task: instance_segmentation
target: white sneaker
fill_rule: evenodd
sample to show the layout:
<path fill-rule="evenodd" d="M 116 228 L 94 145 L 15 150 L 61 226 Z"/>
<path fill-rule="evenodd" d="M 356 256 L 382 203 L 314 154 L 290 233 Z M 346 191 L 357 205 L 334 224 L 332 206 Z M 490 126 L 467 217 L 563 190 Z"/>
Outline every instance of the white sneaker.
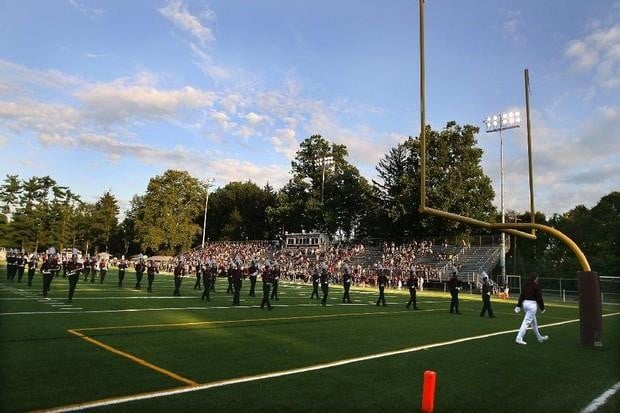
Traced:
<path fill-rule="evenodd" d="M 542 343 L 548 340 L 549 338 L 549 336 L 545 335 L 546 336 L 542 336 L 539 338 L 538 339 L 539 342 Z"/>
<path fill-rule="evenodd" d="M 520 339 L 517 339 L 515 340 L 516 344 L 522 345 L 526 345 L 527 344 L 524 340 Z"/>

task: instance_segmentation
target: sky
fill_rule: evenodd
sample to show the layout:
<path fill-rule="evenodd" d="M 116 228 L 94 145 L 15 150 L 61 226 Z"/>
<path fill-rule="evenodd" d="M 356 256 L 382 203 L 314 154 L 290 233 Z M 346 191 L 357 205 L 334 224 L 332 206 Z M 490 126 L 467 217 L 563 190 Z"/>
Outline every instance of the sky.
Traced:
<path fill-rule="evenodd" d="M 215 187 L 244 180 L 280 188 L 290 179 L 291 161 L 303 140 L 315 134 L 348 147 L 350 161 L 367 179 L 376 179 L 376 165 L 395 145 L 420 132 L 419 62 L 419 13 L 417 0 L 42 0 L 0 0 L 0 178 L 13 173 L 23 178 L 48 175 L 92 203 L 109 189 L 125 210 L 134 194 L 144 195 L 149 179 L 169 169 L 186 170 L 200 180 L 214 179 Z M 529 69 L 535 198 L 536 209 L 546 214 L 563 213 L 582 203 L 590 208 L 611 191 L 620 191 L 620 0 L 575 1 L 555 0 L 427 0 L 425 5 L 426 75 L 426 121 L 437 131 L 451 121 L 479 126 L 478 144 L 484 151 L 483 170 L 493 181 L 498 209 L 500 204 L 500 134 L 485 132 L 483 120 L 490 115 L 512 111 L 521 112 L 522 127 L 503 132 L 506 210 L 529 211 L 524 69 Z"/>

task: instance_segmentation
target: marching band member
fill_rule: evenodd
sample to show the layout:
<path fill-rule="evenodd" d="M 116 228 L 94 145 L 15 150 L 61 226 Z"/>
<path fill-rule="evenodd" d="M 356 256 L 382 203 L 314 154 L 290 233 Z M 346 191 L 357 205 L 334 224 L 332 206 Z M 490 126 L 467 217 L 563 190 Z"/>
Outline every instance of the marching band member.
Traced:
<path fill-rule="evenodd" d="M 118 279 L 119 281 L 117 286 L 122 287 L 123 281 L 125 277 L 125 273 L 127 266 L 127 262 L 124 255 L 122 255 L 121 259 L 118 265 Z"/>
<path fill-rule="evenodd" d="M 178 260 L 178 262 L 174 269 L 174 284 L 175 288 L 173 294 L 173 296 L 180 296 L 180 288 L 182 281 L 183 277 L 185 274 L 185 270 L 184 259 L 182 255 Z"/>
<path fill-rule="evenodd" d="M 144 272 L 146 268 L 144 263 L 144 259 L 142 254 L 139 254 L 139 259 L 135 266 L 136 278 L 136 282 L 135 289 L 141 289 L 141 281 L 143 277 Z"/>
<path fill-rule="evenodd" d="M 344 291 L 342 301 L 344 303 L 351 303 L 350 294 L 349 292 L 351 284 L 351 280 L 352 278 L 350 268 L 348 264 L 344 265 L 344 270 L 342 280 Z"/>
<path fill-rule="evenodd" d="M 86 258 L 84 260 L 83 267 L 84 281 L 87 281 L 90 274 L 91 269 L 90 258 L 89 254 L 86 254 Z"/>
<path fill-rule="evenodd" d="M 269 261 L 265 261 L 265 265 L 262 273 L 263 293 L 263 298 L 261 304 L 261 309 L 263 309 L 266 305 L 270 311 L 273 308 L 270 303 L 269 299 L 270 295 L 270 291 L 272 280 L 272 274 Z"/>
<path fill-rule="evenodd" d="M 32 286 L 32 281 L 34 277 L 38 263 L 38 256 L 35 251 L 35 253 L 31 254 L 28 263 L 28 286 Z"/>
<path fill-rule="evenodd" d="M 152 287 L 156 273 L 159 273 L 158 269 L 155 262 L 152 260 L 147 260 L 147 267 L 146 265 L 147 273 L 147 279 L 148 283 L 147 292 L 152 292 Z"/>
<path fill-rule="evenodd" d="M 51 283 L 54 277 L 60 269 L 60 265 L 56 256 L 56 251 L 54 247 L 50 247 L 47 251 L 47 255 L 46 259 L 41 267 L 41 271 L 43 275 L 43 296 L 47 297 L 49 291 L 51 286 Z"/>
<path fill-rule="evenodd" d="M 91 278 L 90 282 L 93 283 L 95 282 L 95 278 L 97 274 L 98 269 L 98 260 L 96 255 L 91 258 L 90 267 L 91 265 Z"/>
<path fill-rule="evenodd" d="M 83 267 L 83 263 L 78 261 L 77 249 L 73 249 L 72 260 L 66 263 L 67 274 L 69 281 L 69 293 L 68 300 L 71 301 L 73 297 L 78 280 L 80 271 L 82 271 Z"/>
<path fill-rule="evenodd" d="M 22 250 L 17 256 L 16 262 L 15 262 L 17 274 L 18 281 L 20 284 L 23 277 L 26 262 L 26 258 L 24 255 L 24 251 Z"/>
<path fill-rule="evenodd" d="M 107 273 L 108 267 L 108 262 L 106 259 L 102 258 L 99 263 L 100 279 L 100 284 L 103 284 L 105 277 Z"/>

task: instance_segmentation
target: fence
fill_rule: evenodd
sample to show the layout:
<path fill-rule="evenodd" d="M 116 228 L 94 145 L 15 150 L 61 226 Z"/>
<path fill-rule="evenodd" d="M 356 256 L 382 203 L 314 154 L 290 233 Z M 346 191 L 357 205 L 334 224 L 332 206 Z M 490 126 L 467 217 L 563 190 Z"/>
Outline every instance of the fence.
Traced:
<path fill-rule="evenodd" d="M 539 282 L 543 289 L 543 293 L 544 297 L 554 300 L 558 300 L 564 302 L 577 302 L 579 299 L 578 278 L 546 278 L 540 277 Z M 600 280 L 601 300 L 603 304 L 620 304 L 620 277 L 606 276 L 599 276 Z M 510 283 L 511 296 L 517 296 L 520 294 L 520 286 L 516 283 Z"/>

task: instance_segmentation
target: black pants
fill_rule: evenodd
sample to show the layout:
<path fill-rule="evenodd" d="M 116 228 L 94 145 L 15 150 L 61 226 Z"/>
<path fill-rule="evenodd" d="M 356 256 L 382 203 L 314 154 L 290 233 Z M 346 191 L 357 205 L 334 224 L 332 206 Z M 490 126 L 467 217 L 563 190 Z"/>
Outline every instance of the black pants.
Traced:
<path fill-rule="evenodd" d="M 255 276 L 250 276 L 250 283 L 251 283 L 249 295 L 251 297 L 255 297 L 255 288 L 257 280 L 257 277 Z"/>
<path fill-rule="evenodd" d="M 323 293 L 323 296 L 321 302 L 324 307 L 326 305 L 329 289 L 328 283 L 323 285 L 321 285 L 321 289 Z"/>
<path fill-rule="evenodd" d="M 384 292 L 385 288 L 384 286 L 380 286 L 379 289 L 379 297 L 376 303 L 377 306 L 379 306 L 381 302 L 383 306 L 386 306 L 385 297 Z"/>
<path fill-rule="evenodd" d="M 104 269 L 100 270 L 100 284 L 103 284 L 105 278 L 107 273 L 107 270 L 102 270 Z"/>
<path fill-rule="evenodd" d="M 18 282 L 21 283 L 22 277 L 23 279 L 24 271 L 24 267 L 18 267 L 17 270 L 17 274 Z"/>
<path fill-rule="evenodd" d="M 460 315 L 459 307 L 458 290 L 451 290 L 450 292 L 451 296 L 450 309 L 450 313 L 454 313 L 455 312 Z"/>
<path fill-rule="evenodd" d="M 46 298 L 51 286 L 51 283 L 56 273 L 52 272 L 50 273 L 43 273 L 43 296 Z"/>
<path fill-rule="evenodd" d="M 491 297 L 486 294 L 484 294 L 482 298 L 483 298 L 483 306 L 480 315 L 481 317 L 484 316 L 485 312 L 488 312 L 489 316 L 490 317 L 494 317 L 493 311 L 491 307 L 491 303 L 490 298 Z"/>
<path fill-rule="evenodd" d="M 210 287 L 210 291 L 213 292 L 215 292 L 215 287 L 216 279 L 218 279 L 214 276 L 215 277 L 211 277 Z"/>
<path fill-rule="evenodd" d="M 84 271 L 84 281 L 87 281 L 88 277 L 90 273 L 90 268 L 85 268 Z"/>
<path fill-rule="evenodd" d="M 228 287 L 226 292 L 227 294 L 234 293 L 234 290 L 233 283 L 231 278 L 228 278 Z"/>
<path fill-rule="evenodd" d="M 28 270 L 28 286 L 32 286 L 32 281 L 34 277 L 35 273 L 35 269 L 33 268 Z"/>
<path fill-rule="evenodd" d="M 125 275 L 125 271 L 123 270 L 119 270 L 118 275 L 119 283 L 118 281 L 118 286 L 121 287 L 122 287 L 123 282 Z"/>
<path fill-rule="evenodd" d="M 271 295 L 271 299 L 279 300 L 278 295 L 278 287 L 279 283 L 278 281 L 274 281 L 273 285 L 273 289 Z"/>
<path fill-rule="evenodd" d="M 143 276 L 143 272 L 136 272 L 136 282 L 135 289 L 141 289 L 141 283 Z"/>
<path fill-rule="evenodd" d="M 182 277 L 175 277 L 174 279 L 174 283 L 175 287 L 173 295 L 176 296 L 180 296 L 180 289 L 182 281 Z M 150 281 L 149 282 L 150 284 Z"/>
<path fill-rule="evenodd" d="M 316 294 L 316 298 L 319 299 L 318 284 L 313 283 L 313 291 L 311 296 L 311 300 L 313 299 Z"/>
<path fill-rule="evenodd" d="M 270 311 L 272 309 L 272 307 L 269 300 L 271 283 L 263 283 L 263 298 L 261 304 L 261 309 L 263 309 L 265 305 L 267 306 Z"/>
<path fill-rule="evenodd" d="M 203 279 L 203 286 L 204 288 L 201 299 L 203 300 L 210 301 L 210 277 L 206 276 L 204 276 Z"/>
<path fill-rule="evenodd" d="M 147 279 L 148 283 L 147 292 L 152 292 L 152 286 L 154 281 L 155 275 L 156 274 L 147 274 Z M 175 283 L 176 285 L 176 280 Z"/>
<path fill-rule="evenodd" d="M 342 300 L 343 303 L 348 302 L 346 303 L 351 303 L 351 301 L 349 291 L 350 287 L 350 283 L 345 282 L 343 286 L 344 288 L 344 292 Z"/>
<path fill-rule="evenodd" d="M 415 289 L 410 289 L 410 299 L 407 305 L 406 304 L 406 308 L 409 308 L 411 305 L 415 311 L 416 310 L 418 309 L 417 304 L 417 296 L 416 298 L 417 293 Z"/>
<path fill-rule="evenodd" d="M 92 269 L 91 272 L 91 278 L 90 282 L 93 283 L 95 282 L 95 279 L 97 274 L 97 270 Z"/>
<path fill-rule="evenodd" d="M 233 305 L 240 305 L 240 296 L 242 285 L 242 279 L 238 279 L 233 281 Z"/>
<path fill-rule="evenodd" d="M 69 295 L 67 299 L 72 300 L 76 287 L 79 277 L 79 273 L 73 273 L 75 274 L 70 274 L 68 275 L 69 285 Z"/>
<path fill-rule="evenodd" d="M 200 289 L 201 287 L 201 276 L 200 274 L 196 274 L 196 283 L 195 281 L 194 289 Z"/>

